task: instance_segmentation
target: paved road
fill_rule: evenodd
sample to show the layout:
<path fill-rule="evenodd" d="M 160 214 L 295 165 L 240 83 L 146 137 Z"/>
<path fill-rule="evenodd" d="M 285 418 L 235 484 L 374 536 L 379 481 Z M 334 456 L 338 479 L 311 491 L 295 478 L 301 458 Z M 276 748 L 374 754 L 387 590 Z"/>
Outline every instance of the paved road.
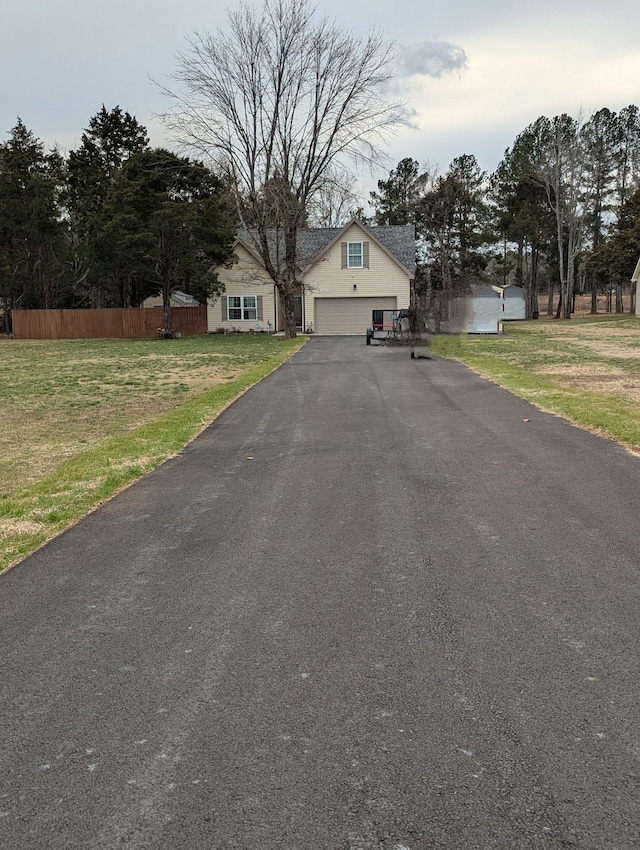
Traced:
<path fill-rule="evenodd" d="M 640 845 L 639 528 L 640 462 L 618 447 L 531 407 L 451 362 L 410 360 L 406 351 L 364 345 L 364 340 L 315 338 L 285 366 L 235 403 L 185 451 L 1 578 L 0 846 L 6 850 L 130 848 L 237 850 L 432 850 L 436 848 L 636 848 Z"/>

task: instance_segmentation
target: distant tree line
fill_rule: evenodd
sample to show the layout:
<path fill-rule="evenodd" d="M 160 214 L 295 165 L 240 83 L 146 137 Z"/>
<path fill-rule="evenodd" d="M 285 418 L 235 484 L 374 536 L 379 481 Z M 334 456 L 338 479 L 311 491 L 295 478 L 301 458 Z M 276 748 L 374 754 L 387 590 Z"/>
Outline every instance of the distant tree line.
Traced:
<path fill-rule="evenodd" d="M 553 118 L 540 117 L 519 134 L 492 175 L 481 170 L 475 157 L 467 154 L 455 158 L 445 174 L 439 174 L 410 158 L 403 159 L 371 196 L 375 224 L 415 224 L 419 247 L 415 297 L 444 297 L 467 290 L 471 284 L 487 280 L 521 286 L 526 291 L 528 316 L 538 314 L 540 293 L 546 293 L 546 311 L 568 319 L 574 308 L 576 294 L 591 294 L 591 312 L 598 312 L 598 295 L 606 294 L 606 310 L 623 312 L 622 294 L 640 256 L 640 116 L 638 107 L 632 104 L 616 114 L 605 107 L 586 120 L 562 114 Z"/>
<path fill-rule="evenodd" d="M 303 203 L 294 180 L 276 168 L 258 189 L 247 191 L 214 173 L 199 162 L 150 145 L 145 128 L 119 106 L 109 111 L 104 107 L 91 119 L 78 147 L 66 156 L 55 150 L 48 152 L 19 119 L 0 149 L 0 331 L 7 329 L 12 308 L 138 307 L 148 295 L 161 293 L 167 310 L 165 326 L 170 326 L 169 302 L 171 293 L 180 288 L 202 300 L 220 288 L 214 269 L 230 259 L 232 241 L 238 225 L 277 227 L 292 218 L 295 229 L 313 224 L 330 227 L 343 222 L 347 209 L 365 217 L 348 174 L 324 174 L 322 188 Z M 415 224 L 418 250 L 414 302 L 442 301 L 482 281 L 513 283 L 525 289 L 529 317 L 540 312 L 539 297 L 546 294 L 546 312 L 569 318 L 577 294 L 591 294 L 592 313 L 598 310 L 598 295 L 606 295 L 607 310 L 623 311 L 622 293 L 640 255 L 640 112 L 633 104 L 616 114 L 604 107 L 586 120 L 568 116 L 540 117 L 519 134 L 492 175 L 483 171 L 472 154 L 457 156 L 444 174 L 405 157 L 370 195 L 373 224 Z"/>
<path fill-rule="evenodd" d="M 229 258 L 235 228 L 225 184 L 202 164 L 164 149 L 151 149 L 145 128 L 119 107 L 109 110 L 104 107 L 91 119 L 78 147 L 65 157 L 56 150 L 48 152 L 19 119 L 0 149 L 0 330 L 7 330 L 12 308 L 138 307 L 147 296 L 161 293 L 166 309 L 165 326 L 170 326 L 170 294 L 180 288 L 203 300 L 219 286 L 213 269 Z"/>

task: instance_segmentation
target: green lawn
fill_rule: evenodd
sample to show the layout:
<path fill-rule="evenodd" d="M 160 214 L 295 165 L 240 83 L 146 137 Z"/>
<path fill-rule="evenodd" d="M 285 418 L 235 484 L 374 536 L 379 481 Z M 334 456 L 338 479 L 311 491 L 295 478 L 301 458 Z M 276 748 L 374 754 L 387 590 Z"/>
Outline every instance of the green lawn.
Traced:
<path fill-rule="evenodd" d="M 23 557 L 118 490 L 180 450 L 241 392 L 271 372 L 304 343 L 304 337 L 290 342 L 265 335 L 241 335 L 184 337 L 177 340 L 110 340 L 22 341 L 0 338 L 0 560 L 0 570 Z"/>
<path fill-rule="evenodd" d="M 462 362 L 478 373 L 544 409 L 621 443 L 633 451 L 640 451 L 640 320 L 633 316 L 606 315 L 564 321 L 552 320 L 506 323 L 505 336 L 443 336 L 434 338 L 430 347 L 434 354 Z"/>

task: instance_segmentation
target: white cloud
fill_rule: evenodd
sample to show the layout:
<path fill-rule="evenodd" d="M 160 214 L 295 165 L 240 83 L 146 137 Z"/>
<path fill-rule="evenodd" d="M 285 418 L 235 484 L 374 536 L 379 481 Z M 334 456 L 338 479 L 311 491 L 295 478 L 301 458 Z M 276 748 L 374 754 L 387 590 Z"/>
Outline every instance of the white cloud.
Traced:
<path fill-rule="evenodd" d="M 450 42 L 438 41 L 425 41 L 404 46 L 400 45 L 398 49 L 399 76 L 408 77 L 419 75 L 432 77 L 437 79 L 449 74 L 462 72 L 467 66 L 467 56 L 463 48 Z"/>

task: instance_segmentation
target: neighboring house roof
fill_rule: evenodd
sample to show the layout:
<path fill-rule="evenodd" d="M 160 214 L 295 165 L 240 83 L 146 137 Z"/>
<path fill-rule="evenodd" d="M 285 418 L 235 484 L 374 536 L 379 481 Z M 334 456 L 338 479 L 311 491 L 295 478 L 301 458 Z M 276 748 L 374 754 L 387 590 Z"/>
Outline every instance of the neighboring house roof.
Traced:
<path fill-rule="evenodd" d="M 179 290 L 177 290 L 172 293 L 171 297 L 171 301 L 177 306 L 199 306 L 199 302 L 191 295 Z"/>
<path fill-rule="evenodd" d="M 519 298 L 523 301 L 526 301 L 527 297 L 524 290 L 521 286 L 515 286 L 511 283 L 507 283 L 505 287 L 498 284 L 493 284 L 493 288 L 499 292 L 502 298 Z"/>
<path fill-rule="evenodd" d="M 638 283 L 640 280 L 640 258 L 639 258 L 635 268 L 635 270 L 631 278 L 631 282 Z"/>
<path fill-rule="evenodd" d="M 503 297 L 508 298 L 517 298 L 521 300 L 526 300 L 526 294 L 523 288 L 521 287 L 509 284 L 503 287 L 502 288 Z"/>
<path fill-rule="evenodd" d="M 473 297 L 485 297 L 489 298 L 493 297 L 504 298 L 517 298 L 524 301 L 526 297 L 524 290 L 520 287 L 510 284 L 503 286 L 496 284 L 487 284 L 480 287 L 471 289 Z"/>
<path fill-rule="evenodd" d="M 491 284 L 487 284 L 477 288 L 472 288 L 472 298 L 501 298 L 501 292 L 500 288 Z"/>
<path fill-rule="evenodd" d="M 171 306 L 199 306 L 199 302 L 191 295 L 179 290 L 175 290 L 171 295 L 170 300 Z M 162 306 L 162 297 L 159 292 L 157 295 L 146 298 L 143 303 L 143 306 L 149 307 L 156 306 Z"/>
<path fill-rule="evenodd" d="M 353 224 L 357 224 L 367 235 L 381 246 L 383 250 L 405 269 L 411 278 L 415 275 L 415 229 L 412 225 L 368 226 L 356 219 L 352 219 L 345 226 L 337 228 L 317 228 L 300 230 L 297 235 L 298 267 L 305 272 L 337 241 L 343 236 Z M 262 262 L 256 247 L 256 236 L 254 232 L 240 231 L 237 239 L 258 261 Z M 283 245 L 277 246 L 277 231 L 273 230 L 267 235 L 274 250 L 279 247 L 282 256 L 284 252 Z"/>

